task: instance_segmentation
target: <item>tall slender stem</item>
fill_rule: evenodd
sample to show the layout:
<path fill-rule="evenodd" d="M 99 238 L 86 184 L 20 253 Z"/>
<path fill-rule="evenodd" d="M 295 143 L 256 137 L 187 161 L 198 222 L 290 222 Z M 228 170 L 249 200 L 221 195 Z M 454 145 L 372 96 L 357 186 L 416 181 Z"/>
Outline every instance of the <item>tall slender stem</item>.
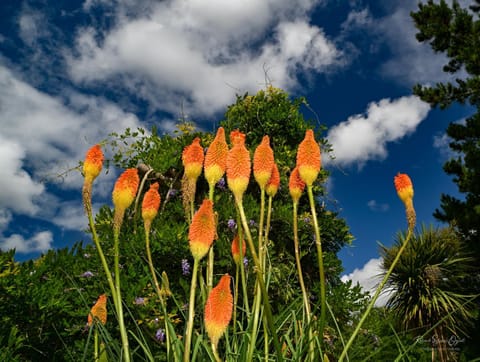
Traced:
<path fill-rule="evenodd" d="M 117 302 L 117 307 L 119 326 L 121 337 L 125 362 L 130 362 L 130 356 L 128 338 L 124 321 L 123 306 L 121 294 L 120 279 L 119 256 L 119 225 L 118 228 L 115 224 L 114 229 L 114 269 L 115 283 L 117 295 L 116 294 Z"/>
<path fill-rule="evenodd" d="M 165 324 L 167 324 L 168 314 L 166 311 L 165 301 L 162 295 L 160 286 L 157 278 L 155 269 L 153 265 L 153 262 L 151 254 L 150 243 L 149 230 L 145 229 L 146 249 L 147 257 L 150 270 L 153 280 L 156 292 L 159 298 L 164 315 L 165 320 Z M 170 356 L 170 333 L 168 328 L 166 326 L 165 331 L 167 351 L 167 360 Z"/>
<path fill-rule="evenodd" d="M 368 306 L 366 310 L 362 316 L 353 333 L 347 343 L 340 356 L 338 361 L 342 362 L 346 355 L 348 350 L 351 346 L 354 340 L 359 332 L 361 327 L 365 321 L 367 317 L 383 289 L 397 263 L 411 238 L 413 229 L 414 228 L 410 227 L 406 238 L 399 250 L 396 256 L 387 272 L 384 276 Z"/>
<path fill-rule="evenodd" d="M 319 333 L 323 336 L 323 329 L 325 324 L 326 308 L 326 285 L 324 269 L 323 258 L 322 246 L 321 242 L 320 233 L 315 206 L 315 201 L 313 195 L 313 188 L 310 184 L 307 188 L 311 210 L 314 226 L 315 238 L 315 242 L 317 249 L 317 255 L 319 268 L 320 284 L 320 295 L 321 305 L 319 327 Z"/>
<path fill-rule="evenodd" d="M 262 295 L 265 312 L 271 334 L 277 355 L 277 361 L 282 362 L 283 360 L 283 356 L 282 351 L 278 337 L 274 327 L 273 318 L 270 305 L 269 303 L 267 291 L 265 287 L 265 283 L 263 281 L 263 273 L 260 261 L 256 252 L 248 225 L 243 207 L 242 199 L 236 199 L 236 201 L 242 222 L 248 244 L 255 266 L 255 270 L 257 274 L 257 279 L 259 283 Z"/>
<path fill-rule="evenodd" d="M 240 264 L 240 270 L 242 282 L 242 287 L 244 303 L 245 310 L 248 317 L 250 316 L 250 311 L 248 298 L 247 285 L 244 261 L 243 249 L 244 237 L 243 229 L 238 207 L 237 208 L 237 218 L 238 232 L 239 242 Z"/>
<path fill-rule="evenodd" d="M 190 352 L 192 336 L 194 319 L 195 309 L 195 297 L 197 277 L 199 262 L 199 258 L 194 258 L 194 262 L 192 274 L 191 286 L 190 291 L 189 308 L 189 312 L 186 333 L 185 339 L 184 356 L 183 361 L 186 362 L 190 361 Z"/>
<path fill-rule="evenodd" d="M 207 296 L 208 296 L 213 287 L 213 283 L 214 263 L 214 244 L 212 244 L 209 250 L 208 254 L 206 275 L 207 283 Z M 213 203 L 215 184 L 209 184 L 209 198 Z"/>

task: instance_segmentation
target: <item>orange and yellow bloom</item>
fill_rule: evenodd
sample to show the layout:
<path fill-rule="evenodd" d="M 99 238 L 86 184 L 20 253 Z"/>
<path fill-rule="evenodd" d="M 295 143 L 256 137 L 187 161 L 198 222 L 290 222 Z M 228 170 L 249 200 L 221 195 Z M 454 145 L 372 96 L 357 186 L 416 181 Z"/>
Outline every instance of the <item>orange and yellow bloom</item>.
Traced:
<path fill-rule="evenodd" d="M 204 156 L 203 148 L 200 144 L 200 138 L 196 137 L 191 144 L 185 147 L 182 153 L 182 160 L 187 178 L 195 180 L 200 176 L 203 166 Z"/>
<path fill-rule="evenodd" d="M 213 345 L 217 346 L 219 340 L 225 332 L 232 318 L 233 306 L 233 298 L 230 286 L 230 276 L 226 274 L 221 277 L 221 278 L 217 286 L 212 289 L 208 297 L 205 307 L 204 318 L 206 331 Z"/>
<path fill-rule="evenodd" d="M 320 148 L 314 137 L 314 133 L 312 129 L 306 131 L 304 140 L 300 144 L 298 148 L 297 157 L 297 165 L 299 172 L 300 176 L 307 186 L 311 186 L 316 179 L 319 173 L 321 166 L 321 159 Z"/>
<path fill-rule="evenodd" d="M 409 176 L 405 174 L 398 173 L 394 178 L 394 182 L 395 188 L 399 197 L 404 204 L 406 209 L 407 218 L 409 229 L 413 229 L 415 225 L 416 221 L 416 214 L 413 205 L 413 198 L 414 194 L 413 185 L 411 180 Z"/>
<path fill-rule="evenodd" d="M 83 166 L 83 173 L 85 178 L 85 182 L 92 182 L 100 173 L 102 169 L 104 157 L 101 147 L 98 144 L 93 146 L 87 151 L 85 159 Z"/>
<path fill-rule="evenodd" d="M 302 194 L 305 187 L 305 183 L 301 178 L 299 172 L 298 166 L 296 167 L 295 167 L 291 173 L 289 180 L 289 191 L 292 198 L 296 204 L 299 200 Z"/>
<path fill-rule="evenodd" d="M 225 132 L 223 127 L 219 127 L 217 131 L 216 135 L 213 141 L 208 148 L 205 158 L 204 167 L 204 175 L 207 181 L 211 187 L 217 183 L 223 176 L 226 170 L 227 159 L 228 151 L 228 146 L 226 142 L 225 136 Z"/>
<path fill-rule="evenodd" d="M 261 189 L 265 188 L 271 176 L 274 163 L 274 156 L 273 151 L 270 146 L 269 136 L 265 135 L 262 140 L 260 144 L 256 149 L 254 153 L 253 164 L 253 171 L 255 179 L 259 185 Z"/>
<path fill-rule="evenodd" d="M 200 260 L 206 255 L 214 240 L 216 235 L 216 231 L 215 216 L 213 210 L 213 202 L 208 199 L 204 199 L 203 203 L 193 217 L 189 232 L 189 242 L 190 250 L 194 258 Z"/>
<path fill-rule="evenodd" d="M 233 259 L 236 264 L 239 265 L 242 261 L 241 255 L 245 257 L 246 251 L 246 244 L 244 240 L 242 240 L 242 254 L 240 254 L 240 241 L 238 233 L 234 238 L 232 242 L 231 249 Z"/>
<path fill-rule="evenodd" d="M 106 324 L 107 318 L 107 311 L 106 306 L 107 302 L 107 298 L 106 294 L 101 294 L 103 295 L 100 295 L 97 301 L 93 307 L 91 309 L 88 315 L 88 325 L 91 326 L 94 322 L 96 317 L 104 326 Z"/>
<path fill-rule="evenodd" d="M 148 231 L 150 230 L 151 223 L 156 216 L 160 205 L 161 199 L 159 192 L 158 191 L 159 185 L 157 182 L 149 186 L 149 190 L 145 193 L 142 204 L 142 216 L 145 225 L 145 229 Z"/>
<path fill-rule="evenodd" d="M 267 183 L 266 188 L 266 194 L 272 197 L 276 194 L 279 188 L 280 184 L 280 176 L 277 164 L 274 162 L 272 169 L 272 172 L 269 180 Z"/>
<path fill-rule="evenodd" d="M 249 152 L 245 146 L 245 134 L 237 130 L 231 132 L 230 139 L 233 145 L 232 149 L 228 152 L 227 161 L 227 184 L 237 200 L 241 200 L 245 191 L 248 186 L 251 170 L 251 164 Z"/>
<path fill-rule="evenodd" d="M 138 172 L 136 168 L 131 168 L 124 171 L 117 180 L 114 187 L 112 194 L 112 198 L 115 209 L 114 222 L 114 228 L 119 229 L 122 222 L 125 211 L 133 202 L 135 199 L 138 188 L 140 183 Z"/>

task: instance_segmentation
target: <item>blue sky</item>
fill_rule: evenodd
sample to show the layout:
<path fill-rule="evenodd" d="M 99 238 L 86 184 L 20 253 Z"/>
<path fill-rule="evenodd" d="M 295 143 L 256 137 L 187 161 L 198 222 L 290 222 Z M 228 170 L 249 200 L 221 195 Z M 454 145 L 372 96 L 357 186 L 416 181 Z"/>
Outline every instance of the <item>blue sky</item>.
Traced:
<path fill-rule="evenodd" d="M 163 132 L 171 132 L 182 111 L 203 130 L 214 130 L 227 106 L 235 101 L 235 94 L 253 93 L 265 87 L 265 69 L 271 83 L 295 96 L 305 96 L 312 109 L 304 112 L 307 118 L 316 118 L 328 127 L 326 135 L 334 149 L 335 160 L 324 156 L 324 167 L 333 172 L 328 184 L 330 206 L 346 219 L 355 238 L 353 246 L 340 252 L 347 276 L 366 285 L 378 268 L 378 242 L 389 245 L 396 232 L 405 227 L 404 210 L 393 189 L 393 177 L 398 172 L 407 172 L 414 181 L 417 218 L 419 222 L 436 223 L 431 214 L 438 207 L 441 192 L 455 194 L 455 186 L 442 170 L 443 163 L 450 155 L 445 130 L 449 122 L 462 122 L 471 110 L 457 106 L 445 111 L 433 110 L 410 93 L 414 83 L 430 84 L 451 79 L 441 69 L 446 59 L 415 40 L 415 30 L 408 13 L 416 8 L 416 1 L 266 0 L 152 1 L 148 0 L 22 1 L 4 0 L 0 7 L 0 248 L 16 247 L 18 259 L 33 257 L 48 249 L 67 246 L 82 238 L 81 230 L 86 226 L 79 192 L 83 180 L 77 171 L 56 177 L 79 163 L 88 147 L 106 137 L 109 132 L 155 125 Z M 111 172 L 96 183 L 94 193 L 108 201 L 116 174 Z"/>

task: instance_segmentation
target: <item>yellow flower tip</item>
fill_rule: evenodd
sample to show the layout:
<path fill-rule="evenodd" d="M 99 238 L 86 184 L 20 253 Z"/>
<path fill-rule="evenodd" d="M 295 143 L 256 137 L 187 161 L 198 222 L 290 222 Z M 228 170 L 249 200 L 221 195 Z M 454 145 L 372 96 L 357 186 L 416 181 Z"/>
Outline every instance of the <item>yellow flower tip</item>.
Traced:
<path fill-rule="evenodd" d="M 226 142 L 225 136 L 225 132 L 223 127 L 219 127 L 216 135 L 213 141 L 207 150 L 205 158 L 204 167 L 204 174 L 207 181 L 210 185 L 215 185 L 221 178 L 224 174 L 226 170 L 227 159 L 228 151 L 228 146 Z"/>
<path fill-rule="evenodd" d="M 253 166 L 253 171 L 255 179 L 261 188 L 265 188 L 271 176 L 274 163 L 274 156 L 273 151 L 270 146 L 269 136 L 267 135 L 263 137 L 262 141 L 255 151 L 254 155 Z"/>
<path fill-rule="evenodd" d="M 100 173 L 102 169 L 104 157 L 103 153 L 99 144 L 93 146 L 87 151 L 85 159 L 83 166 L 83 173 L 85 178 L 85 182 L 92 182 Z"/>
<path fill-rule="evenodd" d="M 272 169 L 272 172 L 270 178 L 267 183 L 266 188 L 266 194 L 272 197 L 276 194 L 279 188 L 280 184 L 280 176 L 277 164 L 274 162 Z"/>
<path fill-rule="evenodd" d="M 115 184 L 112 196 L 113 203 L 116 209 L 120 211 L 124 211 L 131 205 L 135 198 L 138 188 L 140 180 L 139 179 L 138 172 L 136 168 L 131 168 L 124 171 L 117 180 Z"/>
<path fill-rule="evenodd" d="M 245 146 L 245 135 L 238 131 L 233 131 L 231 134 L 231 139 L 234 145 L 227 155 L 227 167 L 226 171 L 227 175 L 227 182 L 230 189 L 234 194 L 237 200 L 240 200 L 248 186 L 251 170 L 251 164 L 249 152 Z"/>
<path fill-rule="evenodd" d="M 189 242 L 190 250 L 194 258 L 200 260 L 206 255 L 214 240 L 216 232 L 215 216 L 213 210 L 213 203 L 210 199 L 205 199 L 199 209 L 195 214 L 192 220 L 189 231 Z"/>
<path fill-rule="evenodd" d="M 200 144 L 200 138 L 196 137 L 191 144 L 185 147 L 182 153 L 182 160 L 184 167 L 186 176 L 190 179 L 196 179 L 200 176 L 203 166 L 204 156 L 204 152 L 202 147 Z"/>
<path fill-rule="evenodd" d="M 145 223 L 150 222 L 156 217 L 161 202 L 161 198 L 159 192 L 158 193 L 159 184 L 156 182 L 151 185 L 149 190 L 145 193 L 142 204 L 142 217 Z"/>
<path fill-rule="evenodd" d="M 298 167 L 295 167 L 291 173 L 289 180 L 289 191 L 292 198 L 294 202 L 298 202 L 302 194 L 305 187 L 305 183 L 300 176 L 299 169 Z"/>
<path fill-rule="evenodd" d="M 240 265 L 241 260 L 240 249 L 240 241 L 238 233 L 234 238 L 231 245 L 231 251 L 234 262 L 238 265 Z M 242 255 L 245 256 L 246 252 L 246 247 L 245 240 L 242 240 Z"/>
<path fill-rule="evenodd" d="M 399 197 L 403 203 L 407 206 L 408 201 L 413 199 L 414 193 L 413 186 L 412 182 L 410 178 L 407 174 L 403 174 L 399 173 L 394 177 L 394 182 L 395 188 Z"/>
<path fill-rule="evenodd" d="M 104 325 L 106 324 L 107 318 L 107 311 L 106 306 L 107 302 L 107 298 L 106 294 L 101 294 L 103 295 L 100 295 L 97 301 L 93 307 L 91 309 L 89 314 L 88 315 L 88 324 L 90 327 L 93 323 L 95 318 L 99 318 L 97 319 Z"/>
<path fill-rule="evenodd" d="M 321 166 L 321 157 L 320 148 L 314 137 L 314 133 L 312 129 L 306 131 L 304 139 L 300 144 L 298 148 L 297 157 L 297 165 L 299 169 L 300 176 L 307 186 L 311 186 L 318 176 Z"/>
<path fill-rule="evenodd" d="M 219 340 L 223 335 L 228 327 L 232 317 L 233 307 L 233 298 L 230 286 L 230 278 L 229 274 L 225 274 L 221 278 L 217 286 L 212 289 L 205 305 L 204 318 L 206 331 L 213 345 L 217 345 Z"/>

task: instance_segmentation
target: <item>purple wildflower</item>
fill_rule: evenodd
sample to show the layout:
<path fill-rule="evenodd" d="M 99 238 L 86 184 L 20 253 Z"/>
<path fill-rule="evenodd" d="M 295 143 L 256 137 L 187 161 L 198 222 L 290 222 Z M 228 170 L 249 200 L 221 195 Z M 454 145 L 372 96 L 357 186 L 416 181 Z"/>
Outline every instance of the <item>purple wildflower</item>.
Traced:
<path fill-rule="evenodd" d="M 233 229 L 236 227 L 236 223 L 235 220 L 231 219 L 230 218 L 227 222 L 227 224 L 228 228 Z"/>
<path fill-rule="evenodd" d="M 256 222 L 255 221 L 251 219 L 250 221 L 249 219 L 249 225 L 253 227 L 254 226 L 256 226 Z"/>
<path fill-rule="evenodd" d="M 91 271 L 87 271 L 82 274 L 80 276 L 85 278 L 89 278 L 94 276 L 94 275 Z"/>
<path fill-rule="evenodd" d="M 243 262 L 245 268 L 247 268 L 249 263 L 248 258 L 246 257 L 244 257 Z"/>
<path fill-rule="evenodd" d="M 134 303 L 136 305 L 145 305 L 145 299 L 142 297 L 136 297 Z"/>
<path fill-rule="evenodd" d="M 155 336 L 156 340 L 162 343 L 165 341 L 165 331 L 161 328 L 156 331 Z"/>
<path fill-rule="evenodd" d="M 225 190 L 226 188 L 226 183 L 224 178 L 222 177 L 217 183 L 218 188 L 222 189 L 220 190 Z"/>
<path fill-rule="evenodd" d="M 190 264 L 189 264 L 187 259 L 183 259 L 181 260 L 182 274 L 185 275 L 185 276 L 190 274 Z"/>
<path fill-rule="evenodd" d="M 178 191 L 179 190 L 173 189 L 169 189 L 167 193 L 166 198 L 167 200 L 171 198 L 175 197 Z"/>

